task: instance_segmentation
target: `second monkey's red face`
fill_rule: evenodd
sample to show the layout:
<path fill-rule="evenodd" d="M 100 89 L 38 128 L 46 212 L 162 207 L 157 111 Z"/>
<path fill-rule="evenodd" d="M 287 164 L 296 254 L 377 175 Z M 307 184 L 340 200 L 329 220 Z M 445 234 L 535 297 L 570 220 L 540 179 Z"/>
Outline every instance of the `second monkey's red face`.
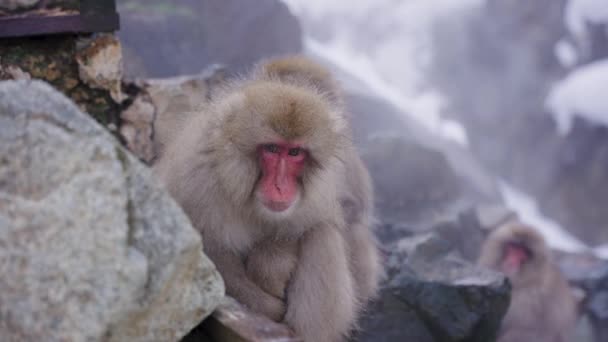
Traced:
<path fill-rule="evenodd" d="M 529 261 L 532 256 L 530 250 L 524 245 L 520 243 L 510 242 L 505 245 L 504 250 L 504 254 L 502 263 L 501 268 L 504 273 L 509 277 L 514 276 L 520 272 L 525 263 Z"/>
<path fill-rule="evenodd" d="M 303 170 L 308 154 L 300 145 L 292 143 L 283 142 L 279 143 L 272 143 L 261 145 L 258 150 L 262 174 L 258 186 L 257 193 L 259 198 L 264 206 L 271 211 L 279 213 L 285 211 L 294 205 L 298 198 L 299 194 L 299 178 Z"/>

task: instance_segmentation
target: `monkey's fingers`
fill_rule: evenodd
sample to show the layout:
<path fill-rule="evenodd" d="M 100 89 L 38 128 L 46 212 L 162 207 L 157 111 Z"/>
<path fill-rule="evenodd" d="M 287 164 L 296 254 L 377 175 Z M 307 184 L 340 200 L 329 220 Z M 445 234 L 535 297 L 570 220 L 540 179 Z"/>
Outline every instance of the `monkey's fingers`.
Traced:
<path fill-rule="evenodd" d="M 265 295 L 267 296 L 263 296 L 255 303 L 251 305 L 251 309 L 266 316 L 276 322 L 281 322 L 284 318 L 286 311 L 286 306 L 284 301 L 270 295 Z"/>

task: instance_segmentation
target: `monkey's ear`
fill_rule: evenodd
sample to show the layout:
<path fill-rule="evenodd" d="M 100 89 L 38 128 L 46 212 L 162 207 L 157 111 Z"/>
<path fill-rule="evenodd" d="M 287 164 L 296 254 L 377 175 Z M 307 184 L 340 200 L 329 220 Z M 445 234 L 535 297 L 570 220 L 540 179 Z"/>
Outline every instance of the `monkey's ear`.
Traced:
<path fill-rule="evenodd" d="M 294 55 L 270 60 L 260 63 L 256 70 L 256 75 L 260 78 L 278 79 L 282 82 L 298 85 L 306 85 L 314 87 L 321 93 L 328 97 L 333 102 L 340 102 L 341 96 L 337 82 L 329 71 L 319 64 L 306 57 L 299 55 Z"/>

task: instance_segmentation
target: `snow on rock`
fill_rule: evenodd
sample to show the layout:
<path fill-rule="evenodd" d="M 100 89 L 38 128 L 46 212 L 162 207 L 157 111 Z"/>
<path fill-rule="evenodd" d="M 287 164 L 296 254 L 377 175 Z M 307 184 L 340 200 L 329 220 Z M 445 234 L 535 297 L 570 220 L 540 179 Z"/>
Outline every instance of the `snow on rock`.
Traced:
<path fill-rule="evenodd" d="M 594 248 L 594 254 L 598 257 L 604 259 L 608 259 L 608 245 L 603 245 Z"/>
<path fill-rule="evenodd" d="M 579 36 L 586 34 L 587 24 L 593 24 L 608 23 L 608 2 L 605 0 L 570 0 L 566 7 L 564 17 L 567 28 L 573 34 Z"/>
<path fill-rule="evenodd" d="M 590 25 L 608 25 L 608 1 L 604 0 L 569 0 L 564 11 L 564 23 L 569 33 L 569 37 L 561 40 L 556 45 L 556 55 L 565 68 L 570 68 L 581 62 L 589 51 L 592 40 L 590 29 Z M 563 43 L 567 41 L 571 45 L 572 49 L 565 49 L 567 46 Z M 608 36 L 608 29 L 606 33 Z"/>
<path fill-rule="evenodd" d="M 468 140 L 465 129 L 458 123 L 452 120 L 443 119 L 440 114 L 443 104 L 443 100 L 439 93 L 431 90 L 409 97 L 387 81 L 376 71 L 374 63 L 365 55 L 352 50 L 349 46 L 342 41 L 332 41 L 328 43 L 322 43 L 308 37 L 305 41 L 306 49 L 312 53 L 340 66 L 357 78 L 379 97 L 383 98 L 404 112 L 410 114 L 432 132 L 447 139 L 454 141 L 464 146 L 468 146 Z"/>
<path fill-rule="evenodd" d="M 608 126 L 608 97 L 606 91 L 606 86 L 608 86 L 608 60 L 602 60 L 584 66 L 571 73 L 563 80 L 554 86 L 547 99 L 546 105 L 554 117 L 558 126 L 558 132 L 563 135 L 568 134 L 573 125 L 573 116 L 579 116 L 594 124 Z"/>
<path fill-rule="evenodd" d="M 529 224 L 537 229 L 546 240 L 549 246 L 555 249 L 575 253 L 588 251 L 589 249 L 586 245 L 574 236 L 569 233 L 556 222 L 542 215 L 535 200 L 523 192 L 502 181 L 500 184 L 500 190 L 507 206 L 516 212 L 521 220 L 525 223 Z"/>
<path fill-rule="evenodd" d="M 571 68 L 575 66 L 578 61 L 579 56 L 575 46 L 569 41 L 565 39 L 560 39 L 556 44 L 554 48 L 554 53 L 561 65 L 565 68 Z"/>

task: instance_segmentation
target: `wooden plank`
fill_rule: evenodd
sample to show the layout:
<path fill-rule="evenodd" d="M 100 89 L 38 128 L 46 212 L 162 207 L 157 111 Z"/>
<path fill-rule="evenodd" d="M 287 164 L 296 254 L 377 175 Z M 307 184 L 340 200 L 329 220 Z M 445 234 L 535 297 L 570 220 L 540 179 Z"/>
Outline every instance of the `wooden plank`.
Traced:
<path fill-rule="evenodd" d="M 80 14 L 72 14 L 51 16 L 35 15 L 28 16 L 27 12 L 21 15 L 16 16 L 0 17 L 0 38 L 18 37 L 44 35 L 57 34 L 72 34 L 83 33 L 106 32 L 117 31 L 120 27 L 120 22 L 116 7 L 114 0 L 82 0 L 80 4 Z"/>
<path fill-rule="evenodd" d="M 4 18 L 0 19 L 0 38 L 18 37 L 42 35 L 78 33 L 109 32 L 120 29 L 118 13 L 113 14 L 106 14 L 102 16 L 78 15 L 74 15 L 50 17 L 34 17 Z"/>

